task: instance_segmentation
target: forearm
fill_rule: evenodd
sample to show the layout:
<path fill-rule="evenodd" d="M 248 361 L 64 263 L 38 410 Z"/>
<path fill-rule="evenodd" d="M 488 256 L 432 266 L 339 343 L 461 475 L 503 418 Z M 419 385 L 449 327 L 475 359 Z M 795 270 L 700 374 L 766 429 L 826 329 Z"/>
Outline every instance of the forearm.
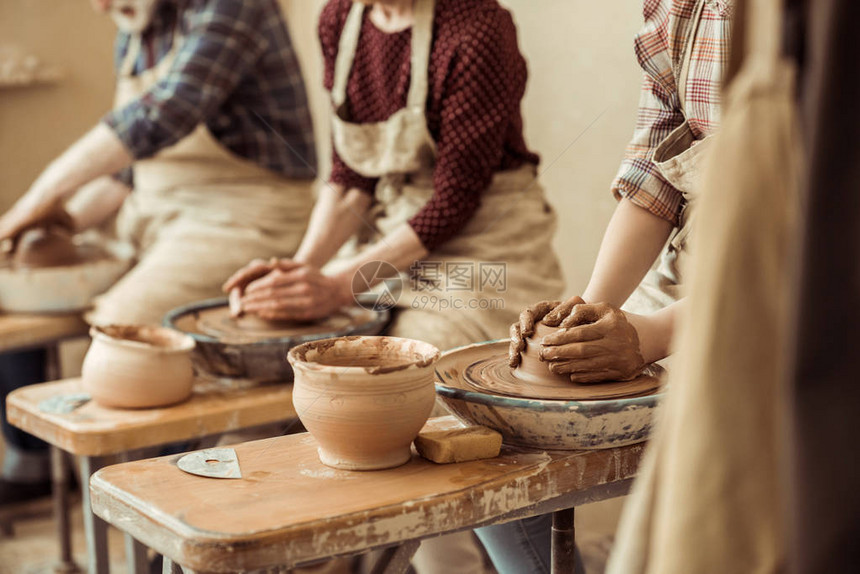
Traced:
<path fill-rule="evenodd" d="M 76 194 L 69 200 L 66 206 L 66 211 L 72 216 L 77 231 L 81 231 L 100 224 L 113 214 L 117 212 L 131 191 L 129 187 L 122 182 L 109 175 L 105 175 L 98 178 L 80 188 Z"/>
<path fill-rule="evenodd" d="M 80 187 L 101 176 L 113 174 L 130 165 L 133 159 L 120 140 L 107 125 L 100 123 L 81 138 L 50 164 L 33 184 L 28 192 L 19 202 L 23 208 L 66 200 Z"/>
<path fill-rule="evenodd" d="M 650 315 L 638 315 L 631 313 L 626 313 L 629 322 L 636 328 L 640 345 L 640 351 L 646 364 L 663 359 L 672 352 L 672 341 L 679 315 L 682 311 L 685 299 L 682 299 Z"/>
<path fill-rule="evenodd" d="M 428 252 L 415 232 L 408 224 L 404 223 L 385 236 L 379 241 L 349 261 L 345 265 L 338 268 L 336 277 L 346 282 L 351 282 L 355 272 L 365 264 L 376 261 L 383 261 L 392 265 L 402 272 L 408 270 L 416 260 L 420 260 L 427 256 Z"/>
<path fill-rule="evenodd" d="M 372 200 L 370 195 L 357 189 L 345 190 L 342 186 L 331 185 L 323 187 L 313 209 L 307 230 L 300 246 L 293 259 L 299 262 L 310 264 L 319 268 L 325 265 L 344 243 L 366 223 L 366 216 Z"/>
<path fill-rule="evenodd" d="M 648 212 L 623 198 L 619 203 L 606 230 L 589 283 L 582 297 L 588 303 L 604 302 L 617 307 L 623 304 L 641 281 L 661 251 L 673 228 L 671 223 Z"/>

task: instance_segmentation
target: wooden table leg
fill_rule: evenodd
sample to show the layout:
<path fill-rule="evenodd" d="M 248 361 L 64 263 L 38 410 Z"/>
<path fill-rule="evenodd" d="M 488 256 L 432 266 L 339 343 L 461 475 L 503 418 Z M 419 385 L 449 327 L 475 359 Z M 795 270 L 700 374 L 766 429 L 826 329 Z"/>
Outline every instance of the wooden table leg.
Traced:
<path fill-rule="evenodd" d="M 73 558 L 71 544 L 71 531 L 69 523 L 68 470 L 64 451 L 51 444 L 50 449 L 51 465 L 52 491 L 54 506 L 54 518 L 56 522 L 58 539 L 60 546 L 60 554 L 59 561 L 54 567 L 54 573 L 59 574 L 73 574 L 81 571 Z"/>
<path fill-rule="evenodd" d="M 574 508 L 555 511 L 553 515 L 552 526 L 551 574 L 573 574 L 575 570 L 575 539 Z"/>
<path fill-rule="evenodd" d="M 107 524 L 93 513 L 91 505 L 89 487 L 89 479 L 101 466 L 101 460 L 97 457 L 80 456 L 80 474 L 82 494 L 83 514 L 90 574 L 109 574 L 109 562 L 107 534 Z"/>
<path fill-rule="evenodd" d="M 373 566 L 370 574 L 403 574 L 408 569 L 411 560 L 420 545 L 420 541 L 408 541 L 396 546 L 390 547 L 383 550 L 381 555 Z"/>
<path fill-rule="evenodd" d="M 147 553 L 147 547 L 128 534 L 124 532 L 125 551 L 128 574 L 149 574 L 149 563 Z M 119 457 L 121 462 L 127 462 L 141 458 L 141 451 L 137 450 L 124 453 Z"/>

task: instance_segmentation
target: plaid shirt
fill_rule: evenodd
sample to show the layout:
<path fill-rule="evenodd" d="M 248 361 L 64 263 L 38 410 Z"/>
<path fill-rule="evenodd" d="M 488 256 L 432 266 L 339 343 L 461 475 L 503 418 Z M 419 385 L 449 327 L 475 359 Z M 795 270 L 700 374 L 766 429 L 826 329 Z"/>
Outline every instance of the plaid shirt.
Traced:
<path fill-rule="evenodd" d="M 311 118 L 301 71 L 283 18 L 276 0 L 163 0 L 151 26 L 144 35 L 141 52 L 132 71 L 136 74 L 153 67 L 171 49 L 177 20 L 182 43 L 169 74 L 143 96 L 124 107 L 110 112 L 104 120 L 117 134 L 135 159 L 148 158 L 189 134 L 200 122 L 204 122 L 217 140 L 234 153 L 289 178 L 310 179 L 316 174 L 316 156 Z M 130 36 L 119 32 L 115 52 L 115 64 L 119 70 L 129 46 Z"/>
<path fill-rule="evenodd" d="M 660 175 L 652 160 L 654 150 L 660 142 L 685 121 L 677 89 L 686 43 L 697 23 L 692 20 L 697 0 L 644 0 L 645 24 L 635 38 L 635 53 L 644 72 L 637 120 L 634 134 L 612 187 L 617 198 L 623 196 L 657 216 L 677 224 L 682 204 L 682 195 Z M 693 46 L 687 85 L 687 106 L 690 126 L 696 138 L 701 139 L 716 132 L 719 122 L 721 79 L 729 57 L 732 0 L 707 0 Z"/>

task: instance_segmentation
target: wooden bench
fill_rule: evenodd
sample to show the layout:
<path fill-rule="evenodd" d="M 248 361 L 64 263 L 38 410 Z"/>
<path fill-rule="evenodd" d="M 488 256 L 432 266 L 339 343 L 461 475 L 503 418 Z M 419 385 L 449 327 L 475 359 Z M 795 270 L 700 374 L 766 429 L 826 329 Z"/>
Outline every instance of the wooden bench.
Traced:
<path fill-rule="evenodd" d="M 11 393 L 7 399 L 7 416 L 10 423 L 48 442 L 59 450 L 79 457 L 88 555 L 92 574 L 102 574 L 108 572 L 107 539 L 106 524 L 91 513 L 88 483 L 91 475 L 107 462 L 113 462 L 117 458 L 132 459 L 138 456 L 140 449 L 196 439 L 294 418 L 295 413 L 292 403 L 292 385 L 280 384 L 237 389 L 215 382 L 197 382 L 191 399 L 180 404 L 166 408 L 133 410 L 105 408 L 91 401 L 69 413 L 45 412 L 39 406 L 45 400 L 84 392 L 78 378 L 23 387 Z M 127 551 L 130 573 L 146 571 L 145 549 L 127 536 Z"/>
<path fill-rule="evenodd" d="M 504 447 L 498 458 L 445 465 L 434 464 L 415 455 L 408 464 L 394 469 L 366 472 L 339 471 L 320 464 L 315 440 L 306 433 L 238 444 L 236 448 L 242 479 L 213 479 L 187 474 L 176 467 L 177 455 L 115 465 L 99 470 L 91 480 L 91 500 L 94 513 L 165 556 L 165 572 L 208 573 L 244 572 L 291 567 L 329 557 L 361 553 L 374 548 L 387 548 L 373 572 L 403 572 L 421 539 L 558 510 L 554 526 L 562 530 L 554 535 L 554 572 L 572 571 L 573 507 L 627 493 L 645 447 L 641 444 L 605 450 L 565 452 L 543 452 Z M 450 416 L 429 421 L 432 429 L 450 428 L 454 421 Z"/>

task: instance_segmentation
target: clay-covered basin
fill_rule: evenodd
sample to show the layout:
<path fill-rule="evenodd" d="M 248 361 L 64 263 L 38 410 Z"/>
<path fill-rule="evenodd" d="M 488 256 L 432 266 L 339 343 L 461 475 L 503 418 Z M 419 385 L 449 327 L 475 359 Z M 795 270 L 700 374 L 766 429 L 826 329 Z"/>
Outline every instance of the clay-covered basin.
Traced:
<path fill-rule="evenodd" d="M 411 456 L 411 444 L 431 413 L 435 401 L 434 380 L 434 366 L 440 355 L 439 350 L 431 344 L 404 338 L 364 336 L 354 336 L 308 342 L 290 350 L 288 357 L 295 374 L 293 401 L 300 420 L 318 442 L 320 459 L 325 465 L 348 470 L 371 470 L 395 467 L 407 462 Z"/>
<path fill-rule="evenodd" d="M 101 327 L 95 326 L 90 329 L 92 343 L 85 357 L 82 370 L 83 385 L 94 401 L 106 406 L 124 408 L 149 408 L 165 406 L 183 401 L 191 395 L 193 382 L 191 352 L 195 344 L 191 336 L 163 327 L 128 325 L 111 325 Z"/>

